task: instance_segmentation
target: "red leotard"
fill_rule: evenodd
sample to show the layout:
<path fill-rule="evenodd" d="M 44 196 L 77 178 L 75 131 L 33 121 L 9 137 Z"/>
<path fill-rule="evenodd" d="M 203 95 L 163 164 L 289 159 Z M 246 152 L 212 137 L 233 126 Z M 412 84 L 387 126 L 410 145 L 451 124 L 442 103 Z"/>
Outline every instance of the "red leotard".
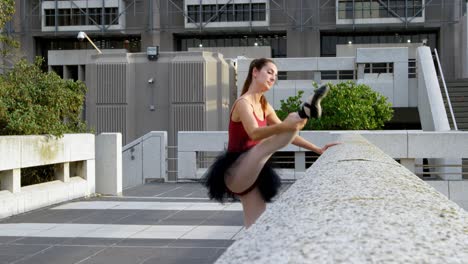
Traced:
<path fill-rule="evenodd" d="M 243 152 L 249 149 L 259 143 L 259 141 L 255 141 L 250 138 L 245 130 L 243 125 L 241 121 L 238 122 L 232 121 L 232 113 L 231 111 L 228 132 L 229 136 L 228 147 L 227 152 Z M 264 112 L 263 116 L 263 120 L 260 120 L 256 115 L 254 111 L 252 111 L 259 127 L 263 127 L 267 125 L 267 123 Z"/>

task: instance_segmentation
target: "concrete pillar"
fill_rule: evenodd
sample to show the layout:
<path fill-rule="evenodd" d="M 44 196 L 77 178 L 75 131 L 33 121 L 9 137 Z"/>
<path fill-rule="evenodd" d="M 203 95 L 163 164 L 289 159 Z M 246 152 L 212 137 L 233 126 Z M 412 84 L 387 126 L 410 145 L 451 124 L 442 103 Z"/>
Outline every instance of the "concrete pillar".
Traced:
<path fill-rule="evenodd" d="M 96 137 L 95 151 L 96 163 L 96 192 L 98 193 L 112 195 L 121 195 L 122 191 L 122 133 L 102 133 Z"/>
<path fill-rule="evenodd" d="M 69 167 L 69 173 L 71 177 L 78 176 L 86 180 L 87 182 L 87 191 L 88 191 L 87 195 L 90 195 L 96 192 L 95 167 L 95 160 L 85 160 L 83 161 L 73 162 Z"/>
<path fill-rule="evenodd" d="M 406 168 L 413 173 L 415 173 L 416 169 L 415 168 L 415 159 L 413 158 L 404 158 L 400 159 L 400 164 Z"/>
<path fill-rule="evenodd" d="M 67 162 L 65 163 L 56 164 L 54 167 L 55 175 L 56 179 L 61 181 L 65 183 L 70 181 L 70 164 Z"/>
<path fill-rule="evenodd" d="M 295 157 L 295 172 L 304 172 L 306 171 L 305 164 L 305 152 L 296 152 L 294 153 Z"/>
<path fill-rule="evenodd" d="M 13 170 L 2 171 L 0 172 L 1 188 L 0 190 L 7 190 L 13 193 L 19 193 L 21 190 L 21 173 L 20 169 L 11 169 Z"/>

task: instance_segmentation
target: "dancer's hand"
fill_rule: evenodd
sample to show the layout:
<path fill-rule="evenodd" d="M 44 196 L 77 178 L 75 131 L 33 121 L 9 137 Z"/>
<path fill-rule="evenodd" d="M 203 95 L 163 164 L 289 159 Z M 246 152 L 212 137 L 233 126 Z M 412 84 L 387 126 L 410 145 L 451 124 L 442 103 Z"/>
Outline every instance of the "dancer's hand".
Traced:
<path fill-rule="evenodd" d="M 329 143 L 325 145 L 325 146 L 320 149 L 320 153 L 317 154 L 323 154 L 327 149 L 336 145 L 343 144 L 340 142 L 331 142 L 333 143 Z"/>
<path fill-rule="evenodd" d="M 283 122 L 283 124 L 286 128 L 286 130 L 291 131 L 295 131 L 300 130 L 304 127 L 307 122 L 307 119 L 302 119 L 295 111 L 294 113 L 290 113 Z"/>

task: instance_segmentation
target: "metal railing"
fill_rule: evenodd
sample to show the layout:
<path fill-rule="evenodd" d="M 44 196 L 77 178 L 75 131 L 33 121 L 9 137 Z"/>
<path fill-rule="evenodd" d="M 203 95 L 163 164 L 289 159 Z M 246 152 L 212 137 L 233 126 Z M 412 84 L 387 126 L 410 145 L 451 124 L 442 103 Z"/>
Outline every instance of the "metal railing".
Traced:
<path fill-rule="evenodd" d="M 434 49 L 435 55 L 440 75 L 444 88 L 446 96 L 448 107 L 449 105 L 449 108 L 454 127 L 455 130 L 459 130 L 458 129 L 454 114 L 450 99 L 444 76 L 437 50 L 438 49 Z"/>

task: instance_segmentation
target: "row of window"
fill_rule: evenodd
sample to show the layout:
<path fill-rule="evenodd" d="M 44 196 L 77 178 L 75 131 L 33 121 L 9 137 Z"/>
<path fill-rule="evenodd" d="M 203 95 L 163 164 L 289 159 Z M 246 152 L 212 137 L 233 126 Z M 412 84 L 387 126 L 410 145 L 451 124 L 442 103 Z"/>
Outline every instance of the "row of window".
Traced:
<path fill-rule="evenodd" d="M 356 72 L 352 70 L 339 70 L 337 71 L 321 71 L 321 80 L 356 80 Z M 394 69 L 394 63 L 366 63 L 364 73 L 368 74 L 375 73 L 379 74 L 386 73 L 393 73 Z M 408 78 L 416 78 L 416 59 L 409 59 L 408 64 Z M 283 77 L 284 78 L 278 78 L 284 80 L 288 79 Z"/>
<path fill-rule="evenodd" d="M 91 37 L 96 46 L 102 49 L 126 49 L 130 52 L 141 52 L 141 40 L 139 37 L 125 38 L 97 38 Z M 38 41 L 44 44 L 47 48 L 47 50 L 68 50 L 89 49 L 93 49 L 90 43 L 86 41 L 79 41 L 75 39 L 40 39 Z"/>
<path fill-rule="evenodd" d="M 266 4 L 262 3 L 247 3 L 245 4 L 233 4 L 193 5 L 187 5 L 187 23 L 212 22 L 225 22 L 248 21 L 266 21 Z"/>
<path fill-rule="evenodd" d="M 342 33 L 338 34 L 328 33 L 323 33 L 321 36 L 321 56 L 336 56 L 336 44 L 368 44 L 391 43 L 422 43 L 424 39 L 429 47 L 434 48 L 438 48 L 437 32 L 430 32 L 385 32 L 365 33 L 357 34 L 349 33 L 351 34 Z"/>
<path fill-rule="evenodd" d="M 272 57 L 286 57 L 287 51 L 287 42 L 286 35 L 282 34 L 274 34 L 270 35 L 251 35 L 247 36 L 243 35 L 232 35 L 228 36 L 222 35 L 206 36 L 201 38 L 199 37 L 182 37 L 178 38 L 177 43 L 177 51 L 186 51 L 190 48 L 195 47 L 200 47 L 200 45 L 203 47 L 229 47 L 252 46 L 270 46 L 272 51 Z"/>
<path fill-rule="evenodd" d="M 375 18 L 407 17 L 422 17 L 422 11 L 423 5 L 422 0 L 340 0 L 338 7 L 338 19 L 346 19 Z"/>
<path fill-rule="evenodd" d="M 45 9 L 45 26 L 70 26 L 93 25 L 117 25 L 119 21 L 118 20 L 119 12 L 117 7 L 115 8 L 102 8 L 68 9 L 57 9 L 57 13 L 55 9 Z"/>

